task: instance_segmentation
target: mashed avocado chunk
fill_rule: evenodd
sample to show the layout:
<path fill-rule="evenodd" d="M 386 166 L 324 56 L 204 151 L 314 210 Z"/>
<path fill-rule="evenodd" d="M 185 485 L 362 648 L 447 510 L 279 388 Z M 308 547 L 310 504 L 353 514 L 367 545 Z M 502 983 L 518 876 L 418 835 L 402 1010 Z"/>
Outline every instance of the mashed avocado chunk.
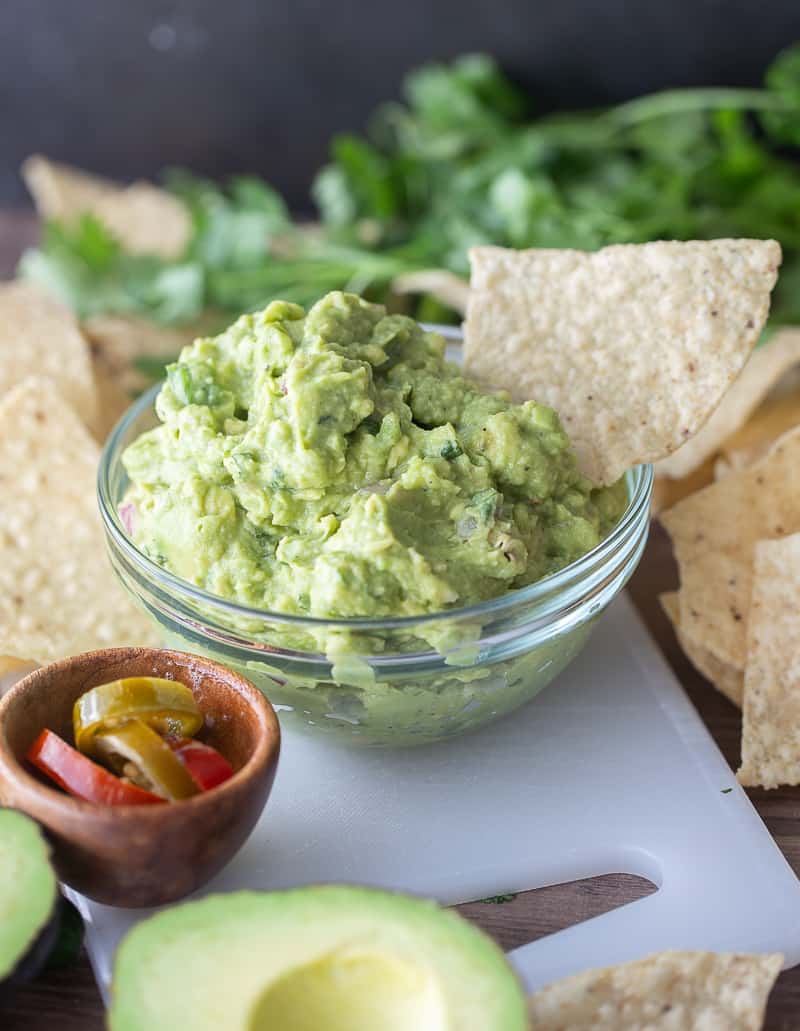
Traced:
<path fill-rule="evenodd" d="M 155 406 L 161 425 L 138 438 L 123 454 L 131 485 L 132 537 L 145 553 L 172 572 L 217 595 L 257 608 L 321 618 L 418 615 L 468 605 L 528 584 L 568 564 L 595 546 L 618 520 L 628 501 L 623 484 L 597 490 L 578 473 L 570 442 L 554 410 L 533 401 L 514 405 L 506 394 L 486 392 L 445 359 L 445 341 L 412 321 L 352 294 L 332 292 L 308 310 L 276 300 L 263 311 L 242 316 L 220 336 L 194 341 L 171 367 Z"/>

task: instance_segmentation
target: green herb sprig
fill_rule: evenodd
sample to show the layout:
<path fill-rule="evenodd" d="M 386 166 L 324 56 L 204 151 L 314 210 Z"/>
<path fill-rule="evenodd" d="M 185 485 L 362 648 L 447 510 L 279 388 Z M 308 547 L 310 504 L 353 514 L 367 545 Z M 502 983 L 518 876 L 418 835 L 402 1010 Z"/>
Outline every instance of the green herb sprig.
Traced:
<path fill-rule="evenodd" d="M 800 47 L 781 53 L 767 70 L 764 89 L 685 89 L 655 93 L 608 109 L 528 118 L 531 103 L 486 55 L 467 55 L 448 65 L 430 65 L 414 71 L 405 82 L 405 102 L 383 105 L 374 115 L 364 136 L 337 135 L 331 143 L 331 161 L 317 175 L 312 191 L 321 222 L 313 227 L 293 222 L 280 196 L 257 177 L 234 177 L 223 187 L 185 172 L 167 173 L 166 185 L 189 207 L 194 233 L 185 255 L 178 262 L 126 254 L 99 222 L 87 217 L 74 229 L 48 224 L 40 247 L 25 253 L 20 271 L 60 294 L 81 317 L 103 311 L 136 313 L 167 324 L 188 321 L 209 308 L 228 316 L 256 308 L 278 296 L 307 305 L 330 289 L 346 288 L 385 300 L 399 275 L 438 267 L 466 277 L 468 247 L 488 242 L 517 247 L 571 247 L 592 250 L 610 243 L 731 236 L 776 237 L 784 247 L 784 262 L 772 309 L 772 323 L 800 323 L 800 170 L 790 150 L 800 145 Z M 446 319 L 455 315 L 423 297 L 414 313 L 423 318 Z"/>

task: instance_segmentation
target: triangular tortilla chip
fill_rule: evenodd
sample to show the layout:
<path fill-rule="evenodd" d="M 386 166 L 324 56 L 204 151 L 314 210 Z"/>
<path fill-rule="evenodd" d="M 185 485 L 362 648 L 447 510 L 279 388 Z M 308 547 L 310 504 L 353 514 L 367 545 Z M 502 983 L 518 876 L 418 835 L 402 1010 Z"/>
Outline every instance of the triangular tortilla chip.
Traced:
<path fill-rule="evenodd" d="M 0 399 L 0 655 L 42 664 L 74 653 L 108 646 L 157 643 L 151 623 L 133 605 L 113 575 L 105 550 L 104 537 L 94 491 L 100 449 L 51 381 L 31 377 Z"/>
<path fill-rule="evenodd" d="M 554 407 L 573 441 L 581 469 L 594 483 L 610 484 L 635 464 L 661 459 L 675 451 L 701 428 L 743 367 L 767 317 L 782 252 L 776 241 L 718 240 L 610 246 L 595 253 L 552 250 L 511 251 L 491 246 L 471 249 L 472 278 L 465 328 L 465 365 L 469 373 L 510 391 L 517 400 L 532 398 Z"/>
<path fill-rule="evenodd" d="M 659 517 L 672 538 L 681 578 L 680 601 L 680 625 L 683 631 L 723 662 L 738 669 L 745 669 L 747 653 L 747 623 L 751 591 L 754 548 L 758 539 L 782 537 L 800 531 L 800 428 L 795 428 L 779 439 L 764 459 L 752 467 L 730 475 L 683 500 Z"/>
<path fill-rule="evenodd" d="M 22 176 L 34 200 L 38 212 L 41 218 L 58 220 L 68 225 L 73 224 L 85 213 L 90 213 L 106 226 L 128 252 L 158 255 L 166 259 L 178 258 L 184 253 L 191 236 L 191 219 L 184 205 L 173 195 L 149 183 L 140 180 L 129 187 L 35 155 L 26 160 L 22 167 Z"/>
<path fill-rule="evenodd" d="M 664 611 L 671 623 L 682 650 L 692 664 L 709 682 L 738 707 L 742 707 L 744 677 L 743 671 L 722 661 L 683 631 L 680 622 L 680 605 L 679 592 L 675 591 L 659 595 L 659 600 Z"/>
<path fill-rule="evenodd" d="M 530 1027 L 536 1031 L 758 1031 L 762 1026 L 769 994 L 781 968 L 783 957 L 778 954 L 746 955 L 695 952 L 665 951 L 637 961 L 587 972 L 563 979 L 545 988 L 529 1000 Z"/>
<path fill-rule="evenodd" d="M 800 329 L 792 328 L 779 331 L 770 341 L 753 352 L 741 373 L 705 424 L 689 441 L 668 457 L 656 463 L 655 475 L 679 478 L 690 474 L 716 453 L 728 438 L 743 426 L 762 401 L 788 370 L 800 362 Z"/>
<path fill-rule="evenodd" d="M 743 785 L 769 788 L 800 784 L 800 533 L 782 539 L 761 541 L 756 543 L 748 627 L 748 651 L 745 675 L 742 735 L 742 765 L 736 776 Z"/>
<path fill-rule="evenodd" d="M 0 283 L 0 398 L 11 388 L 31 375 L 46 375 L 57 384 L 59 391 L 80 416 L 86 425 L 93 427 L 98 414 L 96 393 L 89 348 L 72 313 L 59 301 L 33 284 L 20 280 Z"/>

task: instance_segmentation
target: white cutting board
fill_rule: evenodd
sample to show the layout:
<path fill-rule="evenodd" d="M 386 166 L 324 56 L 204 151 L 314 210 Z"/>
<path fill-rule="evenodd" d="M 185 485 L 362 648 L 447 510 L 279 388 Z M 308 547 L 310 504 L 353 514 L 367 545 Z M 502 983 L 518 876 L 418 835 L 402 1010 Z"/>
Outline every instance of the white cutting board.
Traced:
<path fill-rule="evenodd" d="M 800 962 L 800 886 L 626 597 L 620 597 L 601 620 L 583 654 L 532 703 L 482 732 L 446 743 L 405 751 L 355 751 L 287 733 L 273 793 L 260 822 L 241 854 L 208 886 L 207 891 L 280 888 L 324 881 L 361 883 L 432 896 L 448 904 L 612 872 L 627 872 L 650 878 L 660 889 L 648 897 L 513 951 L 511 957 L 529 989 L 587 967 L 628 960 L 666 947 L 784 952 L 787 966 Z M 101 989 L 107 990 L 115 948 L 124 932 L 147 913 L 102 906 L 77 897 L 86 922 L 89 951 Z"/>

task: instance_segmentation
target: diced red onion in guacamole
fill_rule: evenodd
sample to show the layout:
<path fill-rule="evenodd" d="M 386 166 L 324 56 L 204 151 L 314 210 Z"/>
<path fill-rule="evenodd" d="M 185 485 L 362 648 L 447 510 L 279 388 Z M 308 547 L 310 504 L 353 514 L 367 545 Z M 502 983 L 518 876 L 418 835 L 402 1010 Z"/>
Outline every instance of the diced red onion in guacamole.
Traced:
<path fill-rule="evenodd" d="M 134 503 L 124 503 L 119 508 L 119 512 L 120 518 L 128 534 L 133 534 L 134 521 L 136 510 Z"/>

